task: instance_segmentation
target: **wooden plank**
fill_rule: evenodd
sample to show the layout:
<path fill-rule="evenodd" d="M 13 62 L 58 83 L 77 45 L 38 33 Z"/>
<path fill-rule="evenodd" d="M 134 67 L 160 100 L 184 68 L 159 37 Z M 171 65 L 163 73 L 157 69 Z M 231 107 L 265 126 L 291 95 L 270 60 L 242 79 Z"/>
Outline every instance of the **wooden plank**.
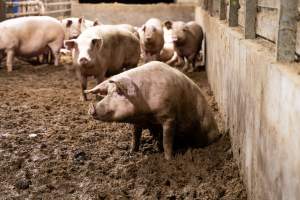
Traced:
<path fill-rule="evenodd" d="M 5 0 L 0 0 L 0 22 L 6 19 L 6 7 Z"/>
<path fill-rule="evenodd" d="M 258 11 L 257 15 L 256 24 L 256 34 L 271 41 L 275 43 L 277 35 L 278 26 L 277 21 L 278 16 L 277 15 L 277 9 L 261 8 Z"/>
<path fill-rule="evenodd" d="M 291 62 L 295 60 L 296 42 L 297 21 L 296 20 L 298 15 L 298 11 L 297 7 L 298 3 L 298 0 L 280 0 L 279 10 L 278 15 L 279 15 L 278 19 L 278 30 L 276 46 L 276 55 L 277 61 L 284 62 Z"/>
<path fill-rule="evenodd" d="M 259 7 L 270 8 L 276 8 L 277 10 L 279 3 L 278 5 L 279 1 L 280 0 L 257 0 L 257 4 Z"/>
<path fill-rule="evenodd" d="M 239 0 L 240 6 L 240 8 L 238 12 L 238 22 L 239 26 L 240 26 L 244 27 L 245 25 L 245 0 Z"/>
<path fill-rule="evenodd" d="M 238 11 L 240 7 L 239 2 L 238 0 L 230 0 L 229 3 L 229 26 L 232 27 L 238 26 Z"/>
<path fill-rule="evenodd" d="M 254 39 L 256 36 L 256 24 L 257 6 L 257 0 L 245 0 L 245 18 L 244 22 L 245 26 L 244 27 L 244 33 L 245 39 Z"/>
<path fill-rule="evenodd" d="M 298 22 L 297 25 L 297 29 L 296 44 L 296 52 L 299 56 L 300 54 L 300 22 Z"/>

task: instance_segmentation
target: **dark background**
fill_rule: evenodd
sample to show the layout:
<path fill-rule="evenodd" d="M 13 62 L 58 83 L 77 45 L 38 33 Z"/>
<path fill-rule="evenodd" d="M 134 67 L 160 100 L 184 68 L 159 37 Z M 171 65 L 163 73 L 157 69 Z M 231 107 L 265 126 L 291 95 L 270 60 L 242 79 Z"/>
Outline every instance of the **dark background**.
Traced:
<path fill-rule="evenodd" d="M 145 1 L 141 0 L 79 0 L 80 3 L 112 3 L 116 2 L 120 3 L 135 4 L 143 4 L 160 3 L 173 3 L 176 1 L 174 0 L 149 0 Z"/>

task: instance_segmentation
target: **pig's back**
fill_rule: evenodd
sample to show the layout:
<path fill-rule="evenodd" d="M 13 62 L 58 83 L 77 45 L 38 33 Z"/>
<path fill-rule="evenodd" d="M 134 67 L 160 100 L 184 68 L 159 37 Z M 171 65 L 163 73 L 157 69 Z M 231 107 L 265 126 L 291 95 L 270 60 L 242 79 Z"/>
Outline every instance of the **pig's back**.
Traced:
<path fill-rule="evenodd" d="M 202 42 L 203 38 L 203 31 L 200 25 L 193 21 L 189 22 L 188 21 L 187 25 L 189 28 L 189 29 L 193 35 L 195 37 L 198 44 Z"/>
<path fill-rule="evenodd" d="M 14 36 L 21 40 L 21 44 L 22 43 L 30 42 L 30 40 L 43 41 L 41 40 L 48 42 L 53 39 L 53 40 L 58 36 L 64 35 L 63 27 L 62 26 L 59 21 L 54 18 L 46 16 L 31 16 L 29 17 L 23 17 L 12 19 L 7 20 L 1 23 L 1 26 L 5 26 Z"/>
<path fill-rule="evenodd" d="M 123 28 L 120 28 L 116 26 L 110 25 L 102 25 L 98 27 L 99 29 L 99 35 L 103 40 L 103 46 L 101 52 L 101 58 L 105 57 L 108 68 L 108 72 L 112 74 L 119 72 L 122 67 L 135 67 L 137 64 L 140 56 L 140 52 L 139 41 L 132 33 L 128 31 Z"/>

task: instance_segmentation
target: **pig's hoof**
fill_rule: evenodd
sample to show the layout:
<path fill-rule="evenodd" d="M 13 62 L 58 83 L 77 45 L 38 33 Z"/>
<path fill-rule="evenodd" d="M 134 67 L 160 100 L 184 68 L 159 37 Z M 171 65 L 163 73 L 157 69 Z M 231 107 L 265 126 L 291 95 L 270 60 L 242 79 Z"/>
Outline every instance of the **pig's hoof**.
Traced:
<path fill-rule="evenodd" d="M 139 148 L 137 147 L 132 147 L 130 150 L 131 155 L 132 154 L 136 152 L 138 152 Z"/>
<path fill-rule="evenodd" d="M 168 159 L 168 161 L 172 160 L 172 155 L 170 154 L 166 154 L 165 152 L 165 156 L 164 156 L 167 161 Z"/>
<path fill-rule="evenodd" d="M 80 97 L 80 101 L 84 102 L 88 100 L 87 99 L 86 97 Z"/>
<path fill-rule="evenodd" d="M 194 72 L 194 69 L 192 68 L 190 68 L 186 71 L 189 73 Z"/>

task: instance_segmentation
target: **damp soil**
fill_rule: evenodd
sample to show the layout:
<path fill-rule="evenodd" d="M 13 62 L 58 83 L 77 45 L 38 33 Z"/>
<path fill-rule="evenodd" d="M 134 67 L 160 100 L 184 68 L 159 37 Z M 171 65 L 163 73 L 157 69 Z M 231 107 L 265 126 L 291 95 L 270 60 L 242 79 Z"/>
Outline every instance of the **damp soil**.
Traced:
<path fill-rule="evenodd" d="M 105 123 L 93 120 L 88 116 L 87 111 L 89 102 L 81 102 L 79 97 L 80 92 L 79 83 L 72 71 L 66 70 L 66 66 L 57 67 L 49 65 L 41 65 L 33 66 L 17 60 L 15 70 L 11 73 L 7 73 L 4 69 L 0 69 L 0 199 L 78 199 L 82 200 L 105 199 L 163 199 L 240 200 L 247 199 L 245 189 L 240 178 L 238 168 L 233 158 L 229 135 L 224 133 L 220 115 L 212 93 L 209 88 L 206 76 L 204 71 L 188 74 L 200 87 L 213 110 L 223 136 L 220 140 L 213 144 L 204 148 L 192 149 L 177 152 L 173 161 L 166 161 L 162 153 L 158 150 L 157 145 L 148 132 L 144 131 L 139 152 L 129 154 L 132 127 L 128 124 L 118 123 Z M 90 80 L 90 88 L 96 83 Z"/>

